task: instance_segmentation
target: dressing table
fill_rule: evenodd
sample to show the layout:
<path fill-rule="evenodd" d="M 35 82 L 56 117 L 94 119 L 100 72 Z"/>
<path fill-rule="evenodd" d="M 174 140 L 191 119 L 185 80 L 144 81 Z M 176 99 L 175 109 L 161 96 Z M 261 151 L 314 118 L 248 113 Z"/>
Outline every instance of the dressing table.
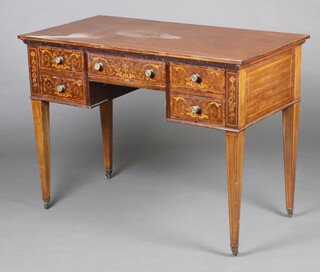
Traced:
<path fill-rule="evenodd" d="M 85 108 L 99 107 L 100 111 L 106 175 L 108 179 L 112 177 L 112 151 L 113 99 L 141 88 L 162 91 L 166 93 L 166 120 L 179 123 L 224 130 L 226 138 L 226 159 L 230 237 L 230 244 L 233 255 L 238 255 L 241 195 L 245 136 L 246 128 L 277 112 L 282 111 L 283 119 L 283 130 L 286 208 L 289 218 L 293 213 L 300 100 L 300 80 L 301 48 L 309 35 L 204 26 L 105 16 L 97 16 L 90 18 L 19 36 L 28 45 L 28 56 L 31 96 L 43 202 L 46 209 L 50 206 L 50 142 L 49 103 L 57 103 Z"/>

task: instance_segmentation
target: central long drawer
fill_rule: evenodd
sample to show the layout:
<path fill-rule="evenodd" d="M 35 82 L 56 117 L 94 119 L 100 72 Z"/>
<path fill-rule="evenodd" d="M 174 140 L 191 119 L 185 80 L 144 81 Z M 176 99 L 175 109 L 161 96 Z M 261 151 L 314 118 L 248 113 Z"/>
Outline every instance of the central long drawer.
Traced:
<path fill-rule="evenodd" d="M 166 87 L 166 81 L 165 62 L 136 58 L 131 58 L 102 54 L 98 54 L 88 53 L 88 72 L 89 80 L 105 83 L 122 85 L 125 81 L 125 85 L 142 88 L 147 88 L 160 90 L 164 90 Z"/>

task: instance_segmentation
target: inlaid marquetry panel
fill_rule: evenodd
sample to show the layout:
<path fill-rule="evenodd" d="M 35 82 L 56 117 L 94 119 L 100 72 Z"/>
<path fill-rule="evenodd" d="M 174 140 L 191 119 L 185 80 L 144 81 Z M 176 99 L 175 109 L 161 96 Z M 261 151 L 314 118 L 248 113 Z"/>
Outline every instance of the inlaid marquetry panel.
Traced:
<path fill-rule="evenodd" d="M 294 66 L 294 52 L 291 50 L 251 66 L 245 69 L 245 81 L 244 85 L 245 97 L 245 116 L 247 124 L 293 101 Z"/>
<path fill-rule="evenodd" d="M 82 72 L 84 68 L 84 60 L 83 53 L 80 51 L 65 49 L 54 48 L 46 47 L 40 47 L 39 49 L 40 67 L 46 69 L 52 69 L 56 70 L 57 69 L 63 71 Z M 62 59 L 61 63 L 56 63 L 55 61 L 56 57 L 62 57 Z"/>
<path fill-rule="evenodd" d="M 238 90 L 237 73 L 231 72 L 228 71 L 226 75 L 226 125 L 229 126 L 237 126 L 237 104 Z"/>
<path fill-rule="evenodd" d="M 67 100 L 74 100 L 78 101 L 82 103 L 85 99 L 84 90 L 84 85 L 82 80 L 71 79 L 69 78 L 64 78 L 53 76 L 41 75 L 40 78 L 40 86 L 42 95 L 47 96 L 53 97 L 62 100 L 60 99 Z M 62 92 L 58 92 L 57 87 L 59 84 L 63 84 L 65 86 L 65 90 Z"/>
<path fill-rule="evenodd" d="M 89 78 L 93 80 L 97 79 L 97 80 L 108 83 L 112 82 L 111 83 L 119 81 L 122 82 L 131 82 L 138 83 L 134 86 L 152 86 L 160 87 L 165 88 L 165 63 L 157 61 L 153 61 L 141 59 L 129 58 L 107 55 L 93 54 L 89 54 L 88 58 L 89 58 L 88 64 Z M 147 70 L 152 70 L 153 76 L 150 77 L 146 76 L 145 71 Z M 95 70 L 95 64 L 100 63 L 103 67 L 99 70 Z"/>
<path fill-rule="evenodd" d="M 29 70 L 30 82 L 30 89 L 32 94 L 39 94 L 39 87 L 38 68 L 38 56 L 36 47 L 29 46 L 28 49 Z"/>
<path fill-rule="evenodd" d="M 170 103 L 169 118 L 175 118 L 197 122 L 224 125 L 224 101 L 221 100 L 202 97 L 192 96 L 175 93 L 170 93 Z M 200 109 L 198 113 L 192 113 L 192 107 L 197 105 Z"/>
<path fill-rule="evenodd" d="M 192 90 L 196 91 L 200 95 L 205 95 L 225 92 L 225 70 L 212 68 L 213 67 L 200 67 L 195 65 L 175 64 L 170 64 L 170 80 L 172 89 L 181 90 Z M 191 80 L 191 75 L 198 75 L 199 79 L 196 83 Z"/>

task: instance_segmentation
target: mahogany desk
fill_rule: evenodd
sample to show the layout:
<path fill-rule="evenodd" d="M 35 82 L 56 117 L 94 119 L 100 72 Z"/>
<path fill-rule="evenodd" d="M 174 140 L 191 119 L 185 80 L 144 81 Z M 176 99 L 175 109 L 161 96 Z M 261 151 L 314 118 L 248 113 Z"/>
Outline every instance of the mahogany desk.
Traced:
<path fill-rule="evenodd" d="M 166 119 L 170 121 L 224 130 L 226 135 L 226 147 L 230 236 L 230 246 L 234 255 L 238 254 L 240 212 L 245 133 L 247 127 L 281 110 L 283 114 L 283 125 L 286 207 L 289 218 L 293 213 L 300 99 L 300 78 L 301 46 L 310 35 L 293 34 L 171 23 L 104 16 L 97 16 L 75 22 L 24 35 L 19 36 L 28 46 L 28 51 L 32 105 L 43 199 L 45 208 L 49 208 L 50 198 L 50 167 L 49 102 L 53 102 L 86 108 L 100 107 L 102 133 L 105 161 L 106 177 L 111 179 L 112 169 L 112 125 L 113 99 L 140 88 L 154 89 L 166 92 Z"/>

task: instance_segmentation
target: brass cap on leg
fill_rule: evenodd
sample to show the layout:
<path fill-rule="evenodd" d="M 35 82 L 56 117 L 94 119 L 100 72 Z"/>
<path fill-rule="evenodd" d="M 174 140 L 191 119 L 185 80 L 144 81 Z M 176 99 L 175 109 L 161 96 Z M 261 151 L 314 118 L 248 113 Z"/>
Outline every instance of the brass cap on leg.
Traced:
<path fill-rule="evenodd" d="M 237 245 L 230 245 L 231 249 L 233 255 L 236 256 L 238 255 L 238 248 L 239 244 L 235 244 Z"/>
<path fill-rule="evenodd" d="M 45 209 L 49 209 L 50 205 L 50 199 L 46 200 L 43 200 L 44 207 Z"/>
<path fill-rule="evenodd" d="M 108 170 L 107 169 L 105 175 L 106 179 L 111 179 L 112 173 L 112 169 Z"/>
<path fill-rule="evenodd" d="M 291 218 L 293 215 L 293 208 L 286 208 L 288 217 Z"/>

